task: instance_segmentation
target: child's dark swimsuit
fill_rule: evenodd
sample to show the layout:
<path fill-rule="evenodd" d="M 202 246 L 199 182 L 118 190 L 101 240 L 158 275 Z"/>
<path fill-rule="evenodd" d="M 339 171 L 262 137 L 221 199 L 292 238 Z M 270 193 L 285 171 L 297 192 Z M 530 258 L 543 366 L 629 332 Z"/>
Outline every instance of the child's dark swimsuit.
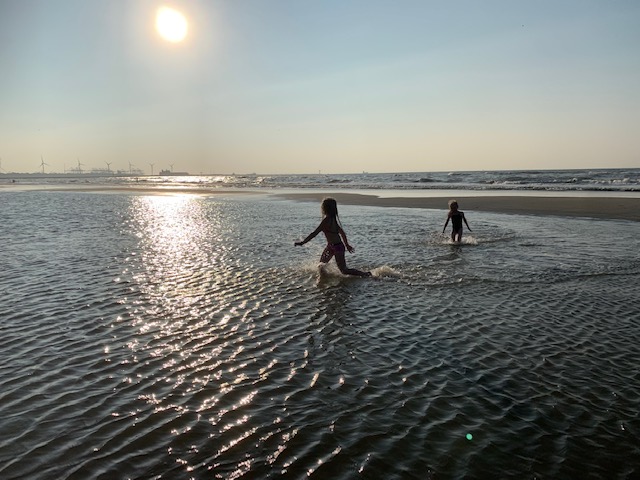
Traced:
<path fill-rule="evenodd" d="M 450 218 L 451 218 L 453 230 L 458 231 L 456 230 L 461 230 L 463 225 L 463 213 L 461 212 L 457 212 L 452 214 L 451 214 Z"/>

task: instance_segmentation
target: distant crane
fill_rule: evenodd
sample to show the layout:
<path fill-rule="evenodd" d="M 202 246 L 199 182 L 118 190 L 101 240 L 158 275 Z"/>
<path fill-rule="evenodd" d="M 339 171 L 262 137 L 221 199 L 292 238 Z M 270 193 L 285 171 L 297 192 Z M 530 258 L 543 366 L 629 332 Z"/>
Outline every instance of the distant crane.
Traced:
<path fill-rule="evenodd" d="M 42 169 L 42 173 L 44 174 L 45 172 L 45 168 L 44 170 L 45 165 L 48 166 L 50 165 L 46 163 L 45 163 L 42 156 L 41 157 L 41 163 L 40 165 Z"/>
<path fill-rule="evenodd" d="M 105 160 L 105 162 L 107 165 L 107 172 L 111 173 L 111 171 L 110 166 L 112 162 L 106 162 Z"/>
<path fill-rule="evenodd" d="M 151 176 L 153 176 L 154 172 L 154 170 L 153 169 L 155 164 L 153 163 L 148 164 L 150 165 L 151 169 Z"/>

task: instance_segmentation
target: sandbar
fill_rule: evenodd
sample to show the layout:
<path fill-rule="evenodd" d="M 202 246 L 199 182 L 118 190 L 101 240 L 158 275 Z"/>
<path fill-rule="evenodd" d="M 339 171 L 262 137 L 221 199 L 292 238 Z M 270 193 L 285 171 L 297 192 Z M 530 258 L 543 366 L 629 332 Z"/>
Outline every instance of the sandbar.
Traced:
<path fill-rule="evenodd" d="M 586 197 L 518 196 L 476 196 L 455 196 L 461 208 L 464 212 L 477 211 L 509 214 L 532 215 L 550 215 L 557 216 L 640 221 L 640 198 L 632 197 Z M 321 202 L 324 197 L 334 197 L 339 204 L 384 207 L 394 207 L 448 210 L 448 198 L 442 197 L 379 197 L 375 195 L 368 195 L 340 192 L 334 193 L 312 192 L 279 194 L 288 200 Z"/>

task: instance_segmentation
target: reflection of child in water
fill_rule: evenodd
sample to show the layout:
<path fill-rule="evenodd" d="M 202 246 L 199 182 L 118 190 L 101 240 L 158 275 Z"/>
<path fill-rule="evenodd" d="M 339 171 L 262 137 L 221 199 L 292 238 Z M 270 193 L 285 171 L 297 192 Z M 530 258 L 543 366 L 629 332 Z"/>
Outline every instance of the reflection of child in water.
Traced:
<path fill-rule="evenodd" d="M 472 231 L 468 224 L 465 216 L 463 212 L 458 210 L 458 204 L 456 200 L 449 200 L 449 207 L 450 209 L 443 229 L 443 233 L 444 233 L 449 222 L 451 219 L 452 225 L 452 232 L 451 237 L 452 241 L 458 243 L 461 241 L 463 230 L 463 220 L 470 232 Z"/>
<path fill-rule="evenodd" d="M 352 253 L 355 249 L 349 244 L 345 233 L 339 221 L 336 200 L 332 198 L 326 198 L 322 201 L 321 208 L 324 216 L 319 226 L 301 242 L 295 242 L 295 246 L 299 246 L 303 245 L 315 237 L 318 233 L 323 232 L 327 240 L 327 245 L 322 254 L 320 260 L 321 263 L 326 264 L 335 256 L 336 262 L 339 269 L 343 274 L 366 277 L 371 275 L 371 273 L 348 268 L 346 264 L 345 255 L 345 249 Z"/>

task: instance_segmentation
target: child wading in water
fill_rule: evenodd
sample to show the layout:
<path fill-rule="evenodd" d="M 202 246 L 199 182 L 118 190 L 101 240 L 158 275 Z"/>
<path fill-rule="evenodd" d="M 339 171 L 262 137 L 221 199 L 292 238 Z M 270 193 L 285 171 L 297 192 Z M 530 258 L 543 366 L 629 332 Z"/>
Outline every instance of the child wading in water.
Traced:
<path fill-rule="evenodd" d="M 451 219 L 452 225 L 452 229 L 451 238 L 453 242 L 461 243 L 461 241 L 463 230 L 463 220 L 470 232 L 472 231 L 468 224 L 465 216 L 463 212 L 458 210 L 458 204 L 456 200 L 449 200 L 449 207 L 450 209 L 443 229 L 443 233 L 445 233 L 446 227 Z"/>
<path fill-rule="evenodd" d="M 352 253 L 354 249 L 348 242 L 346 234 L 342 228 L 339 220 L 336 200 L 332 198 L 325 198 L 322 202 L 321 206 L 323 218 L 319 226 L 301 242 L 295 242 L 295 246 L 301 246 L 308 242 L 321 232 L 323 232 L 327 240 L 327 245 L 322 254 L 320 260 L 321 264 L 326 264 L 335 256 L 336 262 L 339 269 L 343 274 L 365 277 L 371 276 L 371 273 L 348 268 L 346 264 L 345 255 L 345 249 Z"/>

